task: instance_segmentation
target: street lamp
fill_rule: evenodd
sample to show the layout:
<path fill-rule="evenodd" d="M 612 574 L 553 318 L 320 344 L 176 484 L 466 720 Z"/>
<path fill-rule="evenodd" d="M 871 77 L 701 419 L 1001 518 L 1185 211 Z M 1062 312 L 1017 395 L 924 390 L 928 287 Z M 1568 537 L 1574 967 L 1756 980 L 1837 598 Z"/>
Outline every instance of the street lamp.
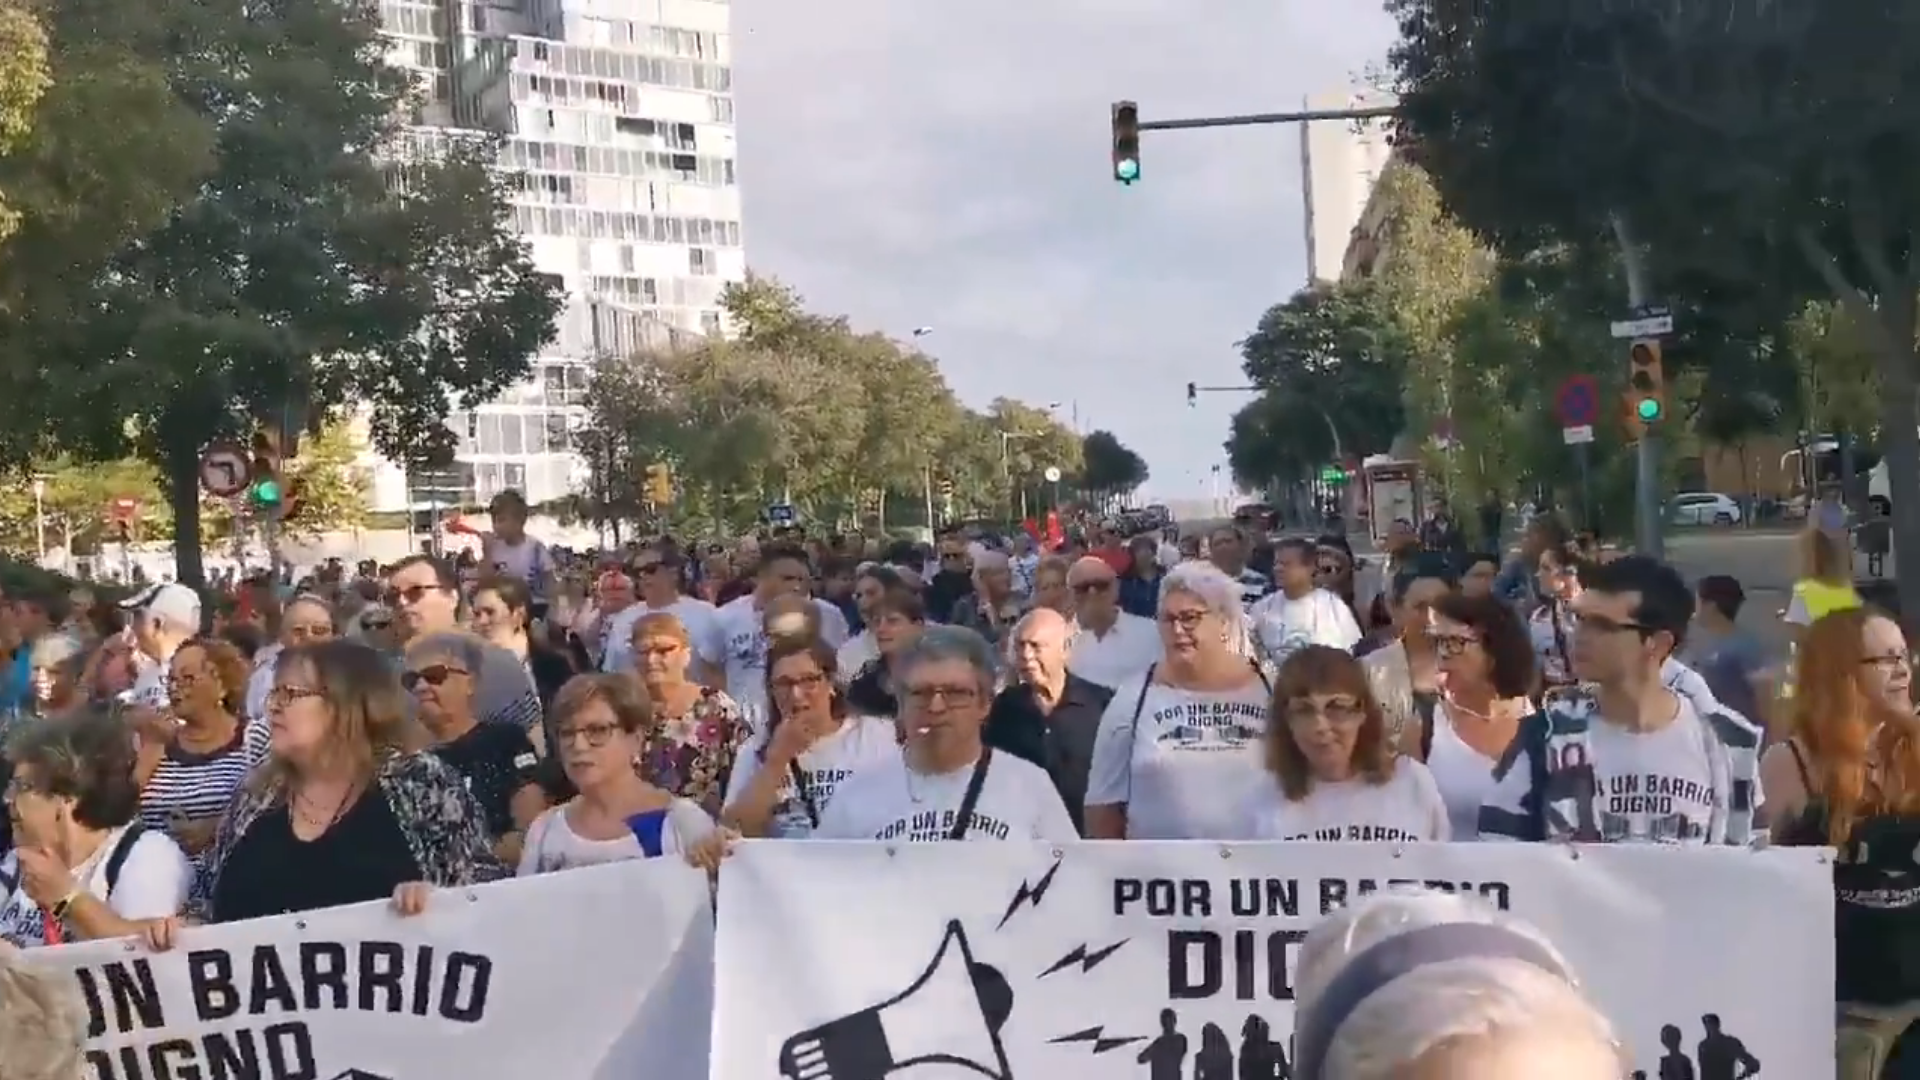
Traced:
<path fill-rule="evenodd" d="M 36 474 L 32 480 L 32 491 L 34 499 L 36 522 L 36 534 L 38 553 L 38 562 L 44 566 L 47 553 L 46 532 L 45 499 L 47 488 L 47 478 Z"/>
<path fill-rule="evenodd" d="M 930 326 L 921 326 L 914 328 L 911 332 L 911 336 L 916 339 L 925 337 L 930 335 L 934 332 L 934 328 Z"/>

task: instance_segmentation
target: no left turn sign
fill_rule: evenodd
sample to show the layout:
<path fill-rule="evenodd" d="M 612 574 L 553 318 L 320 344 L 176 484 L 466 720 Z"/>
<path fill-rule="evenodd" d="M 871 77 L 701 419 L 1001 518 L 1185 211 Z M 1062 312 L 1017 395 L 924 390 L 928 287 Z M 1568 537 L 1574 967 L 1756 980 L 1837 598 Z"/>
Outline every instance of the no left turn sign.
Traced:
<path fill-rule="evenodd" d="M 199 479 L 204 490 L 215 497 L 225 498 L 235 496 L 246 490 L 251 478 L 251 466 L 245 453 L 236 446 L 222 444 L 208 448 L 201 456 L 199 466 Z"/>

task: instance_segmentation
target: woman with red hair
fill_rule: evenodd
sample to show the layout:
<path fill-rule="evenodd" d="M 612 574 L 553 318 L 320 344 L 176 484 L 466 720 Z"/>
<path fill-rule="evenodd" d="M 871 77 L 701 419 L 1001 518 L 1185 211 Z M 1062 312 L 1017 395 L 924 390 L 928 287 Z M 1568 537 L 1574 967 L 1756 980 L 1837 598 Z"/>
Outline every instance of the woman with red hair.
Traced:
<path fill-rule="evenodd" d="M 1844 1080 L 1872 1080 L 1913 1075 L 1920 1062 L 1920 1041 L 1903 1038 L 1920 1014 L 1920 724 L 1912 707 L 1912 660 L 1899 624 L 1882 614 L 1858 607 L 1826 614 L 1809 625 L 1798 651 L 1795 694 L 1785 739 L 1767 751 L 1760 770 L 1777 844 L 1836 847 L 1836 992 L 1840 1010 L 1838 1075 Z"/>

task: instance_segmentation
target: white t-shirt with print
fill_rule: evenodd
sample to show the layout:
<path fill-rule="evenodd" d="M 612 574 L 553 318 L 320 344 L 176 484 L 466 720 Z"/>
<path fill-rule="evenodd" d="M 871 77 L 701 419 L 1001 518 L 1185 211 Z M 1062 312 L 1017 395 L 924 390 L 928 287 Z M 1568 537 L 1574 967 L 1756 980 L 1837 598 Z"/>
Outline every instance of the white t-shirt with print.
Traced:
<path fill-rule="evenodd" d="M 726 693 L 742 706 L 750 726 L 756 730 L 763 725 L 767 707 L 765 680 L 765 666 L 768 644 L 763 625 L 763 612 L 756 598 L 750 594 L 730 602 L 717 610 L 715 637 L 719 644 L 719 666 L 724 673 Z M 844 615 L 831 603 L 815 598 L 814 603 L 819 613 L 821 640 L 836 650 L 847 640 L 849 633 Z"/>
<path fill-rule="evenodd" d="M 127 920 L 155 919 L 177 915 L 184 907 L 194 877 L 188 857 L 173 839 L 161 831 L 143 830 L 131 843 L 110 894 L 108 887 L 108 865 L 130 826 L 110 831 L 94 854 L 73 872 L 79 888 L 104 902 L 114 913 Z M 0 906 L 0 939 L 20 948 L 46 945 L 45 913 L 20 887 L 21 870 L 17 852 L 9 852 L 0 863 L 0 886 L 9 890 Z"/>
<path fill-rule="evenodd" d="M 670 615 L 676 618 L 686 630 L 696 656 L 702 663 L 718 669 L 722 654 L 722 642 L 717 608 L 708 602 L 692 597 L 682 597 L 669 605 L 657 608 L 644 603 L 635 603 L 607 620 L 601 670 L 607 672 L 630 672 L 634 662 L 632 639 L 633 629 L 642 617 L 654 614 Z"/>
<path fill-rule="evenodd" d="M 1153 683 L 1141 688 L 1151 672 L 1120 685 L 1102 716 L 1092 752 L 1085 806 L 1126 805 L 1129 839 L 1228 839 L 1240 834 L 1239 809 L 1258 787 L 1270 782 L 1261 763 L 1272 695 L 1265 681 L 1250 674 L 1247 684 L 1228 692 L 1195 692 Z"/>
<path fill-rule="evenodd" d="M 1363 637 L 1352 612 L 1340 597 L 1324 589 L 1316 588 L 1296 600 L 1280 592 L 1272 593 L 1254 604 L 1247 615 L 1263 657 L 1277 667 L 1293 653 L 1309 645 L 1320 645 L 1351 651 Z"/>
<path fill-rule="evenodd" d="M 807 805 L 810 799 L 813 813 L 823 816 L 838 787 L 858 770 L 900 757 L 894 722 L 878 717 L 847 717 L 836 731 L 814 742 L 795 762 L 806 782 L 807 800 L 798 797 L 790 769 L 767 827 L 767 837 L 785 839 L 806 838 L 816 827 Z M 757 729 L 735 759 L 724 801 L 730 805 L 740 798 L 766 765 L 763 752 L 767 741 L 767 728 Z"/>
<path fill-rule="evenodd" d="M 1678 709 L 1675 720 L 1655 731 L 1640 734 L 1595 715 L 1587 738 L 1599 793 L 1593 808 L 1603 842 L 1704 843 L 1711 823 L 1715 803 L 1708 731 L 1687 697 L 1677 695 Z"/>
<path fill-rule="evenodd" d="M 897 752 L 884 760 L 865 766 L 841 782 L 812 839 L 903 841 L 941 841 L 949 838 L 975 768 L 971 765 L 937 777 L 915 773 L 908 768 L 903 755 Z M 1012 754 L 994 752 L 964 839 L 1065 842 L 1080 838 L 1050 776 L 1039 767 Z"/>
<path fill-rule="evenodd" d="M 482 559 L 487 568 L 508 577 L 512 577 L 528 584 L 531 594 L 537 598 L 544 594 L 546 573 L 552 568 L 552 559 L 545 543 L 525 534 L 518 543 L 511 543 L 494 533 L 488 532 L 481 535 Z"/>
<path fill-rule="evenodd" d="M 127 704 L 163 711 L 170 708 L 171 702 L 169 683 L 172 652 L 157 660 L 136 648 L 131 655 L 136 668 L 135 676 L 130 688 L 121 695 L 121 700 Z"/>
<path fill-rule="evenodd" d="M 638 837 L 629 832 L 613 840 L 598 840 L 581 837 L 571 829 L 566 817 L 566 805 L 549 808 L 533 821 L 525 837 L 516 875 L 522 876 L 645 858 L 645 854 Z M 669 805 L 661 833 L 661 853 L 662 857 L 683 854 L 709 835 L 716 827 L 715 822 L 697 803 L 676 797 Z"/>
<path fill-rule="evenodd" d="M 1431 772 L 1417 760 L 1400 756 L 1389 779 L 1381 785 L 1359 778 L 1336 783 L 1314 782 L 1303 800 L 1289 801 L 1275 780 L 1253 795 L 1242 808 L 1245 831 L 1239 840 L 1296 840 L 1380 842 L 1447 841 L 1451 836 L 1448 812 Z"/>

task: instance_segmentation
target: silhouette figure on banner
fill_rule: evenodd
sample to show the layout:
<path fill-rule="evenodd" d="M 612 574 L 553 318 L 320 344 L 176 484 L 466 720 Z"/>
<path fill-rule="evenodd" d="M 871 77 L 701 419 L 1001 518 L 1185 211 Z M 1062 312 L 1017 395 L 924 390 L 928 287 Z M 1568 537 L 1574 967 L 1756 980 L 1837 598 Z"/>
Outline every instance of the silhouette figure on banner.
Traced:
<path fill-rule="evenodd" d="M 1202 1028 L 1200 1049 L 1195 1058 L 1194 1080 L 1234 1080 L 1234 1058 L 1232 1045 L 1223 1029 L 1213 1023 L 1207 1023 Z"/>
<path fill-rule="evenodd" d="M 1761 1062 L 1748 1051 L 1741 1040 L 1723 1031 L 1721 1017 L 1710 1013 L 1701 1018 L 1706 1035 L 1697 1046 L 1696 1052 L 1699 1069 L 1699 1080 L 1744 1080 L 1760 1072 Z"/>
<path fill-rule="evenodd" d="M 1173 1009 L 1165 1008 L 1159 1013 L 1161 1032 L 1142 1049 L 1136 1061 L 1149 1067 L 1149 1080 L 1183 1080 L 1184 1063 L 1188 1052 L 1188 1041 L 1177 1029 L 1177 1015 Z"/>
<path fill-rule="evenodd" d="M 1190 1048 L 1188 1037 L 1179 1032 L 1177 1014 L 1170 1008 L 1160 1011 L 1160 1033 L 1139 1052 L 1136 1062 L 1148 1066 L 1148 1080 L 1291 1080 L 1292 1075 L 1284 1044 L 1273 1039 L 1271 1024 L 1259 1014 L 1249 1014 L 1240 1028 L 1241 1041 L 1237 1056 L 1228 1032 L 1215 1023 L 1203 1024 L 1190 1075 L 1185 1066 Z"/>
<path fill-rule="evenodd" d="M 1273 1039 L 1270 1025 L 1266 1019 L 1257 1014 L 1249 1014 L 1241 1029 L 1242 1041 L 1240 1049 L 1237 1080 L 1291 1080 L 1291 1073 L 1284 1046 Z"/>

